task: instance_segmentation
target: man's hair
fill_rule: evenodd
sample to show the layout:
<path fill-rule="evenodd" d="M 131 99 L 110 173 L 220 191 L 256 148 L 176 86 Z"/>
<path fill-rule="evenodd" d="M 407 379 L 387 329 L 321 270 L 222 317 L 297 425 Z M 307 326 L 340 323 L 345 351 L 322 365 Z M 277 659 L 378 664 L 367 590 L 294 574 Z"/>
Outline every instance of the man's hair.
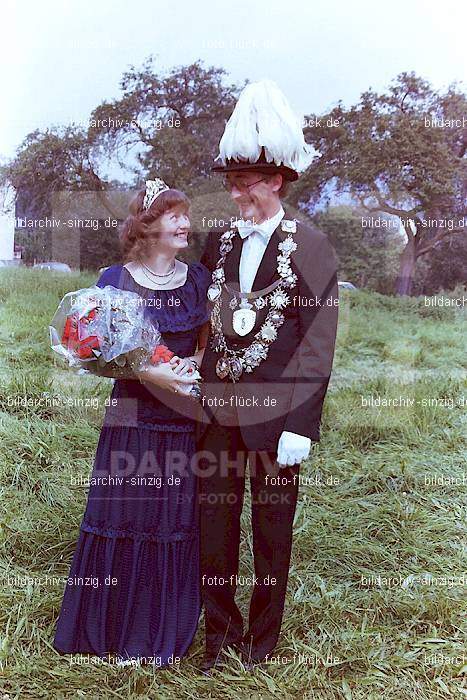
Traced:
<path fill-rule="evenodd" d="M 279 190 L 279 197 L 282 199 L 286 196 L 289 188 L 290 182 L 288 181 L 283 177 L 282 178 L 282 184 L 280 189 Z"/>
<path fill-rule="evenodd" d="M 286 196 L 288 191 L 289 185 L 290 184 L 283 175 L 281 175 L 282 179 L 282 183 L 278 193 L 279 198 L 282 199 Z M 268 172 L 264 171 L 263 174 L 267 176 L 270 180 L 274 175 L 281 173 L 273 172 Z"/>

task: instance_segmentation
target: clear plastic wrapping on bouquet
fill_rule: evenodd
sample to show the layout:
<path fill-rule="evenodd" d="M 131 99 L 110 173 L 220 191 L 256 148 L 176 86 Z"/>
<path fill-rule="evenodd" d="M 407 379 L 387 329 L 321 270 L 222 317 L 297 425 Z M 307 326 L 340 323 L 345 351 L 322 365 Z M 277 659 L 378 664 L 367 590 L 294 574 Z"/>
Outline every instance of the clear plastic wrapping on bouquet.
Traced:
<path fill-rule="evenodd" d="M 147 365 L 156 346 L 160 343 L 161 335 L 156 325 L 145 316 L 144 300 L 138 294 L 109 286 L 102 288 L 95 286 L 65 294 L 49 326 L 52 349 L 67 361 L 69 366 L 102 376 L 115 377 L 134 377 L 134 373 Z"/>

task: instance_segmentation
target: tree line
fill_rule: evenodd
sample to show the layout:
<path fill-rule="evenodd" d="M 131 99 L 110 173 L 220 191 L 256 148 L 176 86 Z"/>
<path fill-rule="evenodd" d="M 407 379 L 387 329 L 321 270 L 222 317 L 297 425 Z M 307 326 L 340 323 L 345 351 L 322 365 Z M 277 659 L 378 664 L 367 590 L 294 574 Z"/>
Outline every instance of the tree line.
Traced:
<path fill-rule="evenodd" d="M 365 91 L 354 106 L 346 107 L 340 102 L 325 115 L 307 114 L 304 120 L 305 139 L 320 153 L 290 190 L 286 201 L 313 219 L 332 239 L 341 262 L 341 273 L 358 285 L 396 294 L 432 293 L 467 281 L 466 203 L 467 199 L 467 95 L 455 84 L 440 92 L 414 73 L 401 73 L 385 92 Z M 220 181 L 209 174 L 223 129 L 243 85 L 230 83 L 225 69 L 204 66 L 201 61 L 160 72 L 152 55 L 138 68 L 132 67 L 121 76 L 119 98 L 103 102 L 94 109 L 86 125 L 57 126 L 28 134 L 12 159 L 0 168 L 0 180 L 15 187 L 18 216 L 34 219 L 51 212 L 51 203 L 56 192 L 95 192 L 110 214 L 118 216 L 107 193 L 141 186 L 147 178 L 161 177 L 171 186 L 184 190 L 192 198 L 210 197 L 215 210 Z M 82 267 L 110 264 L 109 258 L 115 250 L 115 230 L 99 230 L 99 234 L 82 231 Z M 25 229 L 17 239 L 24 246 L 26 262 L 49 253 L 51 231 L 29 232 Z M 121 172 L 123 177 L 105 177 L 109 164 Z M 225 202 L 219 192 L 219 206 Z"/>

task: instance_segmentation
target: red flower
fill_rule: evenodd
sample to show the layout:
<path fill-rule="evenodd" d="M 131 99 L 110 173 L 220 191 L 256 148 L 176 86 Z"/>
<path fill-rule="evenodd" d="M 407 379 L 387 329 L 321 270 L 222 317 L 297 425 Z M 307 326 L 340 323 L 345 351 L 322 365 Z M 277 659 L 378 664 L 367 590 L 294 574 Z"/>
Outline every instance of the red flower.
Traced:
<path fill-rule="evenodd" d="M 78 346 L 75 350 L 77 356 L 81 359 L 85 359 L 90 358 L 94 356 L 93 351 L 95 349 L 100 349 L 100 342 L 98 336 L 90 336 L 80 341 Z"/>
<path fill-rule="evenodd" d="M 157 345 L 154 350 L 150 361 L 152 364 L 156 364 L 160 362 L 169 362 L 172 357 L 174 357 L 174 353 L 168 349 L 168 347 L 164 345 Z"/>
<path fill-rule="evenodd" d="M 87 316 L 80 319 L 76 313 L 70 315 L 66 319 L 61 341 L 63 345 L 81 359 L 88 359 L 94 356 L 93 349 L 100 349 L 100 339 L 97 335 L 88 336 L 86 327 L 96 314 L 96 310 L 94 308 Z"/>
<path fill-rule="evenodd" d="M 62 337 L 62 344 L 66 346 L 68 349 L 73 350 L 74 346 L 75 346 L 79 339 L 78 330 L 78 318 L 76 314 L 71 314 L 73 315 L 67 317 Z"/>
<path fill-rule="evenodd" d="M 72 325 L 72 321 L 71 317 L 67 316 L 61 340 L 62 344 L 67 344 L 70 337 L 71 329 Z"/>

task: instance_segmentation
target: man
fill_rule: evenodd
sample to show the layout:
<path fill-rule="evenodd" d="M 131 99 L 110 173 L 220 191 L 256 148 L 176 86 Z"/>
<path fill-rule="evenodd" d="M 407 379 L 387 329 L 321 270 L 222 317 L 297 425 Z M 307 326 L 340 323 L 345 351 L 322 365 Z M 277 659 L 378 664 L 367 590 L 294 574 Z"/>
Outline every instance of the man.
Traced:
<path fill-rule="evenodd" d="M 286 216 L 280 200 L 287 187 L 310 162 L 312 154 L 305 143 L 299 120 L 294 116 L 284 96 L 270 80 L 246 86 L 221 137 L 219 163 L 212 170 L 224 174 L 227 189 L 238 206 L 241 218 L 235 228 L 222 234 L 210 231 L 202 259 L 213 275 L 208 297 L 213 304 L 210 336 L 201 367 L 204 394 L 201 407 L 203 414 L 198 425 L 198 447 L 201 559 L 201 587 L 205 613 L 206 648 L 203 670 L 219 665 L 223 648 L 230 646 L 240 651 L 248 663 L 261 662 L 274 649 L 279 636 L 284 606 L 292 542 L 292 527 L 297 497 L 299 464 L 309 456 L 311 443 L 318 441 L 322 408 L 330 376 L 336 335 L 338 297 L 335 258 L 325 235 Z M 250 605 L 248 630 L 244 633 L 242 616 L 234 600 L 238 579 L 240 524 L 247 462 L 250 476 L 254 563 L 253 592 Z"/>

